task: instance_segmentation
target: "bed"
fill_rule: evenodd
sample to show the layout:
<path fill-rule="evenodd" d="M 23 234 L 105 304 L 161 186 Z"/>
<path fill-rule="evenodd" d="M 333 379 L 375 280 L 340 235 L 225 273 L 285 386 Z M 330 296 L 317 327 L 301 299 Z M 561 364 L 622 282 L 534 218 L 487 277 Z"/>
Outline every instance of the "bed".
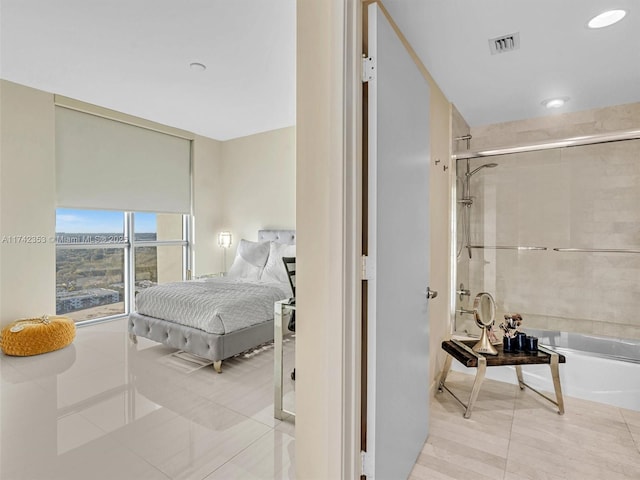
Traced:
<path fill-rule="evenodd" d="M 282 256 L 295 256 L 295 230 L 259 230 L 257 242 L 241 240 L 233 263 L 227 276 L 158 285 L 141 291 L 136 298 L 136 312 L 129 315 L 128 328 L 131 340 L 136 344 L 138 336 L 143 337 L 212 361 L 216 372 L 221 373 L 223 360 L 267 342 L 273 340 L 273 306 L 275 302 L 292 296 Z"/>

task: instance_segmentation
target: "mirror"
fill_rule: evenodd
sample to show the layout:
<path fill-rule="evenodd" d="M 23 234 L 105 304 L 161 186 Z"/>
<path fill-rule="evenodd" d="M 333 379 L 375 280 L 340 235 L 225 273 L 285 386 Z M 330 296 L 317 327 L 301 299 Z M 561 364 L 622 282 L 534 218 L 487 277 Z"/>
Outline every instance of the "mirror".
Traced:
<path fill-rule="evenodd" d="M 475 296 L 473 307 L 475 322 L 482 331 L 480 339 L 472 348 L 475 352 L 492 355 L 496 355 L 499 353 L 491 343 L 488 336 L 488 329 L 494 324 L 495 320 L 496 306 L 493 297 L 488 292 L 482 292 Z"/>
<path fill-rule="evenodd" d="M 489 327 L 495 322 L 496 306 L 493 298 L 489 293 L 483 292 L 478 294 L 475 298 L 473 306 L 474 313 L 476 324 L 481 328 Z"/>

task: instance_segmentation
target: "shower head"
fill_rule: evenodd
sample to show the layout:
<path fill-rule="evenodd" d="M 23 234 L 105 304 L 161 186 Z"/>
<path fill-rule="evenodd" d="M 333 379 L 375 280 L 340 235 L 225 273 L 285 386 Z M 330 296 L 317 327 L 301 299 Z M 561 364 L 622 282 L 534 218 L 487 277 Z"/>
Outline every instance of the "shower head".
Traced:
<path fill-rule="evenodd" d="M 493 168 L 499 165 L 496 163 L 489 163 L 480 166 L 472 171 L 465 174 L 468 177 L 470 177 L 476 173 L 480 170 L 484 168 Z"/>

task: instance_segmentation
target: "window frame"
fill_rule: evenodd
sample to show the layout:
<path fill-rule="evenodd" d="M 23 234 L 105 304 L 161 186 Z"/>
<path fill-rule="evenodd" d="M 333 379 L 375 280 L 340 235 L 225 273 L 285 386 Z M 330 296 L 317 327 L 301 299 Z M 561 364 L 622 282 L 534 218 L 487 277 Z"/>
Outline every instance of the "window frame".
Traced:
<path fill-rule="evenodd" d="M 182 281 L 190 278 L 192 256 L 191 247 L 191 214 L 179 214 L 182 218 L 182 240 L 174 240 L 136 241 L 134 227 L 134 211 L 115 211 L 123 214 L 123 242 L 68 242 L 58 242 L 58 235 L 56 231 L 56 252 L 60 249 L 124 249 L 123 275 L 124 291 L 123 295 L 124 309 L 123 313 L 84 320 L 76 321 L 75 325 L 80 326 L 104 322 L 125 317 L 130 314 L 135 303 L 135 247 L 182 246 Z M 96 211 L 91 209 L 80 209 L 89 212 Z M 56 211 L 60 210 L 65 208 L 59 207 Z"/>

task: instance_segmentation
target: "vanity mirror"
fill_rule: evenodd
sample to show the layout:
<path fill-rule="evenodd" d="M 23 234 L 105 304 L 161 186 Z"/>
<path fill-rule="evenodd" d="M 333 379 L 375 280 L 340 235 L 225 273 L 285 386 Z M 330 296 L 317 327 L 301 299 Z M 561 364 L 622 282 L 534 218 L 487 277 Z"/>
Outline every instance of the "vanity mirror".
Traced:
<path fill-rule="evenodd" d="M 482 331 L 480 339 L 472 348 L 475 352 L 491 355 L 497 355 L 498 353 L 496 349 L 491 343 L 489 339 L 488 331 L 495 321 L 496 306 L 493 298 L 488 292 L 480 292 L 475 298 L 473 305 L 474 318 L 477 325 Z"/>

